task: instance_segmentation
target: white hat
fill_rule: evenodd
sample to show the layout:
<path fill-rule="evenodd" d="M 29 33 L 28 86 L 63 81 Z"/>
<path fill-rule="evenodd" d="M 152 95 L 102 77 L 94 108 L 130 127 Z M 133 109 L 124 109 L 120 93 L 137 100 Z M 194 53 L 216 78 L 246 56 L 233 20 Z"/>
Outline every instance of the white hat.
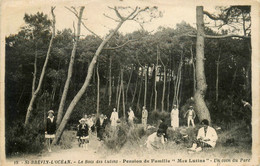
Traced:
<path fill-rule="evenodd" d="M 86 121 L 86 119 L 85 118 L 81 118 L 79 121 L 81 124 L 82 121 Z"/>
<path fill-rule="evenodd" d="M 50 113 L 54 114 L 54 111 L 53 110 L 49 110 L 48 113 L 49 114 Z"/>

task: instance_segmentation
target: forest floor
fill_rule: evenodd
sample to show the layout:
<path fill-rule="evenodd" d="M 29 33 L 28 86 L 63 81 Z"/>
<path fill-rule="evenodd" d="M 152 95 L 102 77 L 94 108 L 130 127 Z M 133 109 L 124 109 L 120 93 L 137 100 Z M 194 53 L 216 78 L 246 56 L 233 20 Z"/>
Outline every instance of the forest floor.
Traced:
<path fill-rule="evenodd" d="M 61 146 L 54 146 L 51 153 L 46 150 L 39 154 L 24 155 L 8 157 L 7 162 L 12 165 L 15 163 L 21 165 L 33 164 L 40 165 L 48 165 L 46 162 L 53 165 L 57 165 L 59 164 L 64 165 L 64 162 L 75 165 L 99 165 L 102 163 L 109 163 L 108 166 L 114 163 L 121 164 L 127 164 L 127 162 L 139 162 L 134 160 L 141 160 L 144 164 L 144 160 L 148 160 L 153 163 L 159 162 L 160 164 L 169 162 L 177 164 L 193 162 L 198 162 L 203 163 L 207 162 L 212 163 L 216 163 L 217 161 L 224 162 L 230 160 L 237 159 L 239 162 L 242 158 L 251 160 L 251 149 L 250 145 L 246 142 L 242 140 L 238 141 L 233 145 L 225 146 L 219 142 L 214 149 L 207 150 L 197 153 L 189 154 L 187 148 L 190 145 L 182 144 L 177 144 L 172 141 L 168 141 L 166 148 L 161 150 L 155 151 L 148 151 L 143 145 L 147 137 L 141 138 L 141 144 L 142 145 L 128 142 L 123 146 L 119 152 L 116 152 L 112 150 L 107 148 L 105 144 L 97 140 L 96 136 L 94 134 L 90 134 L 90 142 L 87 149 L 79 147 L 76 138 L 70 142 L 71 147 L 67 149 L 60 148 Z M 220 142 L 224 140 L 224 138 L 228 137 L 226 132 L 219 133 L 219 140 Z M 67 136 L 75 137 L 76 133 L 75 131 L 65 131 Z M 232 134 L 232 131 L 228 131 L 228 132 Z M 131 160 L 133 161 L 126 161 Z"/>

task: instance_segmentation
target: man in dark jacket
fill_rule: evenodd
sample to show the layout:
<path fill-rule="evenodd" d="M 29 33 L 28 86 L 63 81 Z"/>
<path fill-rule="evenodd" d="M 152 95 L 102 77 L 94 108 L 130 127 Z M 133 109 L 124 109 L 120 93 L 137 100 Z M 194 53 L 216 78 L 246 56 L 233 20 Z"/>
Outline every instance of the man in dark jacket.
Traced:
<path fill-rule="evenodd" d="M 103 134 L 105 130 L 105 128 L 107 124 L 107 120 L 103 114 L 101 114 L 99 118 L 97 120 L 95 125 L 96 127 L 97 132 L 97 136 L 98 140 L 101 140 L 99 141 L 103 140 Z"/>

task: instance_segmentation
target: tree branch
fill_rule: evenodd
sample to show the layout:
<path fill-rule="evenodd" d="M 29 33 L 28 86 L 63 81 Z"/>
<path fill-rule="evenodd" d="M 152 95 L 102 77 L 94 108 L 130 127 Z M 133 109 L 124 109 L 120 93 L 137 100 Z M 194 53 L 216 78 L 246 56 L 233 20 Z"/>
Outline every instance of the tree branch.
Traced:
<path fill-rule="evenodd" d="M 119 13 L 117 8 L 115 7 L 113 8 L 108 6 L 108 8 L 114 10 L 116 14 L 121 20 L 125 20 L 125 18 L 120 15 L 122 14 Z"/>
<path fill-rule="evenodd" d="M 77 12 L 76 12 L 65 6 L 65 8 L 69 10 L 71 12 L 78 18 L 78 16 Z"/>
<path fill-rule="evenodd" d="M 103 39 L 91 30 L 83 23 L 85 22 L 81 22 L 84 27 L 85 28 L 91 33 L 95 36 L 101 40 L 103 40 Z"/>
<path fill-rule="evenodd" d="M 229 35 L 214 36 L 210 35 L 204 35 L 205 38 L 217 39 L 226 38 L 233 37 L 242 38 L 249 39 L 252 37 L 248 36 L 244 36 L 232 34 L 227 34 Z"/>
<path fill-rule="evenodd" d="M 137 11 L 138 7 L 136 7 L 135 11 L 127 18 L 130 20 L 134 20 L 138 14 L 139 15 L 141 12 L 147 11 L 146 10 L 150 8 L 148 7 L 147 7 L 138 11 L 131 19 L 130 17 Z"/>
<path fill-rule="evenodd" d="M 103 48 L 106 50 L 112 50 L 120 48 L 124 46 L 130 42 L 136 41 L 140 39 L 131 39 L 133 40 L 129 40 L 123 44 L 115 47 L 113 47 Z"/>
<path fill-rule="evenodd" d="M 204 11 L 202 12 L 210 18 L 210 19 L 215 20 L 220 20 L 224 22 L 225 23 L 227 23 L 227 19 L 221 18 L 222 17 L 218 17 L 214 15 L 209 13 L 210 12 Z"/>
<path fill-rule="evenodd" d="M 108 18 L 114 20 L 112 21 L 120 22 L 120 20 L 115 19 L 105 14 L 103 14 L 104 16 Z"/>

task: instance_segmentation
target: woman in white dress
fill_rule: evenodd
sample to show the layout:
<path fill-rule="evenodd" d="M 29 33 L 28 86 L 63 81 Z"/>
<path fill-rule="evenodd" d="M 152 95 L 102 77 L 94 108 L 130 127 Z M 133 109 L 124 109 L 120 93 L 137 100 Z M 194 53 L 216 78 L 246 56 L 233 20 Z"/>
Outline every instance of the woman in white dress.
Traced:
<path fill-rule="evenodd" d="M 110 122 L 111 120 L 111 125 L 112 127 L 116 127 L 117 125 L 118 115 L 118 111 L 117 113 L 116 108 L 114 108 L 112 114 L 111 112 Z"/>
<path fill-rule="evenodd" d="M 179 111 L 176 105 L 174 105 L 172 110 L 171 113 L 171 125 L 174 129 L 178 127 L 179 127 Z"/>

